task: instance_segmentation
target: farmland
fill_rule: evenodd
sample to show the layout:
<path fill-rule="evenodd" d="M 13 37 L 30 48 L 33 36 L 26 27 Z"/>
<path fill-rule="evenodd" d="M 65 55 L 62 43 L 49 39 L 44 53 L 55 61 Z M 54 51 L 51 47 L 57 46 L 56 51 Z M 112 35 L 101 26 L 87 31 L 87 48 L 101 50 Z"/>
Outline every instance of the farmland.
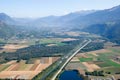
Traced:
<path fill-rule="evenodd" d="M 20 39 L 10 39 L 5 41 L 5 44 L 0 46 L 1 50 L 0 57 L 0 64 L 1 62 L 0 71 L 0 79 L 7 79 L 5 78 L 12 79 L 27 79 L 42 78 L 40 77 L 46 74 L 46 72 L 47 72 L 54 68 L 54 62 L 63 55 L 67 54 L 76 47 L 80 43 L 85 39 L 80 37 L 77 35 L 82 35 L 84 34 L 79 34 L 71 32 L 69 33 L 64 33 L 70 35 L 68 36 L 66 37 L 61 36 L 57 37 L 46 37 L 42 38 Z M 77 58 L 74 58 L 73 62 L 75 61 L 80 63 L 81 64 L 74 67 L 82 66 L 81 67 L 83 68 L 79 70 L 86 69 L 87 67 L 83 64 L 86 60 L 83 58 L 80 62 L 80 57 L 75 57 Z M 93 60 L 93 58 L 86 57 L 88 62 Z M 93 64 L 90 66 L 95 66 L 95 69 L 100 67 L 97 66 L 97 67 Z M 89 50 L 89 46 L 85 49 Z M 88 65 L 88 63 L 84 63 L 87 65 Z M 68 37 L 71 35 L 73 35 L 70 37 Z M 75 37 L 73 37 L 74 34 Z M 92 42 L 91 46 L 93 44 Z M 99 45 L 98 43 L 97 47 Z M 96 44 L 95 42 L 94 44 Z M 51 65 L 52 63 L 53 65 Z"/>
<path fill-rule="evenodd" d="M 71 38 L 43 38 L 39 39 L 35 38 L 37 39 L 24 39 L 20 40 L 14 39 L 16 40 L 9 39 L 11 40 L 6 40 L 6 41 L 2 39 L 0 39 L 0 53 L 5 52 L 15 52 L 19 49 L 25 48 L 33 45 L 42 44 L 48 46 L 63 46 L 66 44 L 61 42 L 66 41 L 74 41 L 79 39 Z"/>
<path fill-rule="evenodd" d="M 27 61 L 32 58 L 47 57 L 52 56 L 50 57 L 55 56 L 60 56 L 66 54 L 64 53 L 69 53 L 70 50 L 74 49 L 75 46 L 79 44 L 82 40 L 83 39 L 71 38 L 42 38 L 40 39 L 31 39 L 31 42 L 30 40 L 26 41 L 28 40 L 16 40 L 14 41 L 10 40 L 0 47 L 1 48 L 0 53 L 1 51 L 0 58 L 0 63 L 2 63 L 12 60 L 27 60 Z"/>
<path fill-rule="evenodd" d="M 120 53 L 120 47 L 112 47 L 108 48 L 99 50 L 93 51 L 82 53 L 80 53 L 74 58 L 71 61 L 66 67 L 66 69 L 77 69 L 81 74 L 86 75 L 90 75 L 95 78 L 95 77 L 99 77 L 101 76 L 96 76 L 95 74 L 91 74 L 94 73 L 101 72 L 101 75 L 104 75 L 101 77 L 104 77 L 117 76 L 117 77 L 115 77 L 116 79 L 117 80 L 118 78 L 118 74 L 119 76 L 120 74 L 120 63 L 118 59 L 119 59 Z M 77 57 L 78 60 L 79 58 L 79 61 L 75 61 Z M 93 72 L 96 71 L 98 72 Z"/>
<path fill-rule="evenodd" d="M 33 63 L 26 64 L 26 61 L 24 60 L 19 61 L 21 62 L 16 62 L 16 60 L 11 61 L 0 65 L 0 79 L 8 79 L 6 78 L 13 79 L 31 79 L 36 75 L 41 72 L 53 63 L 59 58 L 56 57 L 43 57 L 39 58 L 36 58 L 35 60 L 35 57 Z"/>

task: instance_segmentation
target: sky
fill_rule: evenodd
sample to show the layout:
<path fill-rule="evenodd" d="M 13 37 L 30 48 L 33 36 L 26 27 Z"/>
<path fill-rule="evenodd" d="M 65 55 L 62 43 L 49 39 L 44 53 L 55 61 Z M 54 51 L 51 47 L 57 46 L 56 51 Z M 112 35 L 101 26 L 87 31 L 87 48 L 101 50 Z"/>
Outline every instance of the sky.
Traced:
<path fill-rule="evenodd" d="M 60 16 L 61 15 L 67 14 L 73 12 L 84 10 L 98 10 L 110 8 L 114 6 L 120 5 L 120 0 L 0 0 L 0 13 L 5 13 L 13 17 L 17 17 L 21 18 L 26 17 L 30 17 L 34 18 L 47 16 L 52 15 Z"/>

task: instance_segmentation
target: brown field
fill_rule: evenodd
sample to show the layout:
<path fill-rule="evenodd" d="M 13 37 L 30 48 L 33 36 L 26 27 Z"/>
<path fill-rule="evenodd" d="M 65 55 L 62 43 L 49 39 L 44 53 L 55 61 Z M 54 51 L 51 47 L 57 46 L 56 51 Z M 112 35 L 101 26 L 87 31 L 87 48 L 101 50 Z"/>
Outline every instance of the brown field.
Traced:
<path fill-rule="evenodd" d="M 49 45 L 45 45 L 48 46 L 56 46 L 56 44 L 47 44 Z"/>
<path fill-rule="evenodd" d="M 18 63 L 15 62 L 17 61 L 11 61 L 5 64 L 5 63 L 0 65 L 0 66 L 7 65 L 9 64 L 10 66 L 4 70 L 0 72 L 0 79 L 10 78 L 15 79 L 31 79 L 36 75 L 49 66 L 55 61 L 59 59 L 60 58 L 52 57 L 43 57 L 39 59 L 36 59 L 34 62 L 34 64 L 25 64 L 25 60 L 22 60 Z"/>
<path fill-rule="evenodd" d="M 112 52 L 110 50 L 106 49 L 102 49 L 100 50 L 92 51 L 83 53 L 79 53 L 75 56 L 78 57 L 88 58 L 89 57 L 85 54 L 91 54 L 95 56 L 98 56 L 98 54 L 103 53 L 107 53 Z"/>
<path fill-rule="evenodd" d="M 118 46 L 114 46 L 116 47 L 109 47 L 107 48 L 94 51 L 87 52 L 83 53 L 79 53 L 72 59 L 70 64 L 67 64 L 69 65 L 65 67 L 68 69 L 77 69 L 80 73 L 87 72 L 92 72 L 97 71 L 104 70 L 104 73 L 102 73 L 106 76 L 110 76 L 113 75 L 115 78 L 119 76 L 120 76 L 120 75 L 115 76 L 117 75 L 115 74 L 120 72 L 119 70 L 120 64 L 119 59 L 120 53 L 119 55 L 120 51 L 120 47 Z M 76 57 L 80 60 L 78 62 L 77 60 L 77 64 L 75 60 L 76 60 Z M 106 74 L 106 72 L 110 72 L 112 74 Z M 76 67 L 77 66 L 75 65 L 79 65 L 79 67 Z M 116 80 L 119 78 L 115 79 Z M 74 67 L 72 66 L 76 66 Z"/>
<path fill-rule="evenodd" d="M 90 53 L 94 54 L 95 53 L 96 54 L 101 53 L 105 53 L 112 52 L 110 50 L 106 49 L 103 49 L 99 50 L 87 52 L 87 54 L 92 54 Z"/>
<path fill-rule="evenodd" d="M 108 49 L 113 49 L 120 50 L 120 47 L 112 47 Z"/>
<path fill-rule="evenodd" d="M 74 57 L 71 61 L 71 62 L 75 62 L 79 61 L 78 57 Z"/>
<path fill-rule="evenodd" d="M 70 36 L 79 36 L 85 34 L 89 34 L 85 32 L 79 32 L 75 31 L 77 32 L 70 31 L 68 32 L 63 33 L 66 34 Z"/>
<path fill-rule="evenodd" d="M 16 52 L 16 50 L 14 49 L 2 49 L 1 51 L 0 49 L 0 53 L 5 52 Z"/>
<path fill-rule="evenodd" d="M 27 45 L 21 45 L 9 44 L 5 44 L 7 45 L 3 46 L 3 49 L 16 49 L 14 50 L 22 48 L 27 47 Z"/>
<path fill-rule="evenodd" d="M 4 64 L 9 64 L 10 65 L 16 63 L 17 60 L 14 60 L 10 61 Z"/>
<path fill-rule="evenodd" d="M 87 70 L 91 72 L 97 70 L 101 68 L 95 64 L 84 62 L 83 61 L 83 65 L 85 65 L 88 69 Z"/>
<path fill-rule="evenodd" d="M 1 51 L 0 49 L 0 53 L 5 52 L 3 51 L 8 52 L 14 52 L 18 49 L 24 48 L 29 46 L 25 45 L 17 44 L 7 44 L 1 48 L 3 49 Z"/>
<path fill-rule="evenodd" d="M 66 34 L 70 36 L 79 36 L 81 35 L 77 32 L 67 32 Z"/>
<path fill-rule="evenodd" d="M 80 58 L 82 58 L 80 57 L 87 58 L 89 57 L 85 54 L 83 53 L 79 53 L 75 56 Z"/>
<path fill-rule="evenodd" d="M 67 69 L 71 69 L 72 66 L 74 66 L 74 65 L 72 65 L 73 64 L 77 62 L 79 62 L 79 63 L 76 64 L 76 65 L 80 64 L 81 66 L 79 66 L 79 68 L 76 67 L 77 70 L 81 73 L 84 73 L 86 70 L 91 72 L 95 70 L 98 70 L 102 68 L 98 66 L 97 64 L 95 64 L 95 62 L 89 61 L 88 62 L 82 62 L 80 63 L 80 60 L 79 60 L 80 58 L 90 58 L 90 56 L 94 55 L 93 56 L 97 57 L 97 56 L 100 56 L 98 54 L 100 54 L 100 53 L 108 53 L 111 52 L 109 49 L 101 49 L 102 50 L 90 51 L 91 52 L 79 53 L 71 60 L 72 63 L 71 63 L 71 65 L 69 65 L 69 67 L 67 67 Z M 89 55 L 89 54 L 92 54 L 92 55 Z M 94 58 L 93 59 L 94 59 Z M 71 66 L 72 65 L 72 66 Z M 75 68 L 74 68 L 75 69 Z"/>
<path fill-rule="evenodd" d="M 108 49 L 102 49 L 100 50 L 92 51 L 83 53 L 79 53 L 75 56 L 79 58 L 88 58 L 90 57 L 86 54 L 92 54 L 92 55 L 97 57 L 99 55 L 97 54 L 103 53 L 107 53 L 112 52 Z M 93 62 L 82 62 L 82 63 L 86 68 L 86 70 L 92 72 L 92 71 L 100 69 L 100 67 Z M 75 59 L 73 58 L 74 59 L 70 61 L 72 61 Z"/>
<path fill-rule="evenodd" d="M 119 80 L 120 78 L 120 74 L 115 74 L 117 75 L 112 75 L 114 76 L 116 80 Z"/>
<path fill-rule="evenodd" d="M 2 79 L 6 78 L 19 79 L 19 78 L 22 79 L 31 79 L 41 71 L 2 71 L 0 74 L 0 78 Z"/>
<path fill-rule="evenodd" d="M 99 56 L 95 53 L 91 53 L 92 55 L 97 56 Z"/>
<path fill-rule="evenodd" d="M 52 57 L 52 62 L 53 62 L 57 61 L 60 57 Z"/>
<path fill-rule="evenodd" d="M 10 67 L 10 71 L 15 71 L 21 66 L 19 65 L 21 64 L 17 63 L 12 65 L 14 66 L 11 68 Z"/>
<path fill-rule="evenodd" d="M 34 64 L 31 68 L 30 70 L 33 71 L 37 68 L 38 65 L 39 67 L 39 64 Z"/>
<path fill-rule="evenodd" d="M 106 49 L 100 49 L 102 50 L 91 51 L 87 53 L 105 53 L 112 52 L 110 50 Z"/>
<path fill-rule="evenodd" d="M 72 41 L 77 40 L 79 39 L 71 38 L 66 38 L 61 41 Z"/>

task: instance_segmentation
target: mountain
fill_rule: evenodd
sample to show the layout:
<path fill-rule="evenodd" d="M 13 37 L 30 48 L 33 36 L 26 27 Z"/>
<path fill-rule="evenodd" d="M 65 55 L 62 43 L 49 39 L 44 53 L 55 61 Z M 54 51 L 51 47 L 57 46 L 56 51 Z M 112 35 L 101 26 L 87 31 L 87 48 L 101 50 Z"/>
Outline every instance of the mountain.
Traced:
<path fill-rule="evenodd" d="M 112 21 L 120 20 L 120 6 L 115 6 L 117 7 L 109 8 L 111 9 L 100 10 L 90 14 L 83 16 L 77 17 L 77 18 L 70 21 L 69 23 L 76 25 L 80 27 L 80 26 L 84 26 L 94 24 L 107 22 Z"/>
<path fill-rule="evenodd" d="M 12 37 L 14 34 L 14 28 L 11 28 L 13 27 L 6 24 L 2 21 L 0 21 L 0 38 L 6 38 L 4 39 Z"/>
<path fill-rule="evenodd" d="M 28 18 L 13 18 L 13 20 L 20 24 L 20 23 L 23 24 L 34 21 L 36 19 Z"/>
<path fill-rule="evenodd" d="M 120 6 L 117 6 L 109 9 L 98 11 L 94 13 L 90 14 L 86 16 L 84 16 L 84 18 L 85 19 L 81 18 L 77 21 L 80 21 L 81 25 L 83 23 L 79 20 L 85 20 L 84 21 L 84 23 L 88 25 L 81 30 L 84 31 L 91 33 L 97 34 L 107 38 L 112 41 L 120 44 L 120 35 L 119 37 L 120 33 L 120 13 L 119 15 L 120 11 Z"/>
<path fill-rule="evenodd" d="M 44 27 L 60 27 L 58 28 L 69 27 L 67 26 L 71 27 L 69 25 L 69 21 L 73 20 L 74 19 L 75 19 L 80 16 L 84 16 L 89 14 L 95 12 L 95 10 L 89 10 L 87 11 L 83 11 L 70 13 L 62 16 L 50 16 L 39 18 L 29 23 L 30 24 L 33 26 Z"/>
<path fill-rule="evenodd" d="M 33 26 L 38 28 L 49 27 L 57 27 L 61 28 L 68 27 L 72 27 L 69 24 L 70 21 L 79 17 L 84 16 L 90 14 L 97 11 L 93 10 L 88 10 L 84 11 L 85 10 L 71 13 L 61 16 L 52 16 L 54 15 L 45 17 L 35 19 L 29 18 L 12 18 L 6 14 L 4 13 L 0 13 L 0 20 L 8 24 L 16 25 L 23 26 L 28 26 L 33 27 Z"/>
<path fill-rule="evenodd" d="M 114 22 L 109 22 L 101 24 L 95 24 L 81 30 L 83 31 L 96 34 L 100 35 L 109 39 L 109 40 L 120 44 L 120 21 L 112 21 Z"/>
<path fill-rule="evenodd" d="M 28 23 L 29 24 L 32 26 L 40 28 L 39 27 L 41 28 L 42 26 L 43 28 L 46 27 L 54 27 L 56 23 L 54 22 L 60 17 L 58 16 L 48 16 L 46 17 L 38 18 Z"/>
<path fill-rule="evenodd" d="M 105 23 L 106 22 L 120 20 L 120 16 L 119 18 L 120 14 L 119 14 L 120 12 L 120 6 L 117 6 L 109 9 L 101 10 L 89 10 L 77 12 L 70 13 L 62 16 L 51 16 L 40 18 L 37 19 L 27 24 L 31 24 L 32 26 L 43 27 L 53 27 L 66 28 L 67 26 L 67 29 L 76 28 L 83 28 L 93 24 Z"/>
<path fill-rule="evenodd" d="M 75 29 L 73 30 L 78 30 L 83 29 L 81 30 L 86 31 L 92 33 L 99 34 L 110 39 L 114 41 L 116 41 L 120 40 L 118 34 L 119 36 L 119 32 L 120 14 L 120 6 L 117 6 L 109 9 L 101 10 L 94 11 L 96 10 L 91 10 L 76 12 L 71 13 L 61 16 L 49 16 L 35 19 L 27 18 L 12 18 L 4 13 L 0 13 L 0 26 L 1 38 L 3 34 L 5 36 L 6 36 L 10 34 L 13 34 L 14 30 L 15 31 L 20 33 L 16 33 L 21 35 L 24 34 L 26 37 L 26 34 L 30 34 L 34 29 L 34 33 L 40 32 L 40 30 L 48 30 L 52 29 L 57 30 L 70 30 Z M 14 27 L 9 24 L 15 25 Z M 6 32 L 5 30 L 6 28 Z M 113 30 L 115 31 L 112 31 Z M 22 34 L 21 33 L 22 31 Z"/>
<path fill-rule="evenodd" d="M 96 12 L 96 10 L 84 10 L 80 11 L 71 13 L 61 16 L 58 20 L 64 22 L 69 22 L 69 21 L 77 18 L 83 16 L 90 14 L 94 12 Z"/>
<path fill-rule="evenodd" d="M 8 24 L 14 24 L 15 20 L 14 22 L 13 18 L 11 18 L 11 17 L 4 13 L 0 13 L 0 21 L 1 21 Z"/>

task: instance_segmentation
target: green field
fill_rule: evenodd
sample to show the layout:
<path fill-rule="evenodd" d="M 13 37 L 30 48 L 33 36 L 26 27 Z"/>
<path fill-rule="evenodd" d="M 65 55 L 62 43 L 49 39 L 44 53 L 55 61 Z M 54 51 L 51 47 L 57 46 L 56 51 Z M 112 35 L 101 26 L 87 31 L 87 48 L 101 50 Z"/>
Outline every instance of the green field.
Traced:
<path fill-rule="evenodd" d="M 63 46 L 67 44 L 61 42 L 62 38 L 43 38 L 45 39 L 41 39 L 39 40 L 40 44 L 56 44 L 56 46 Z"/>
<path fill-rule="evenodd" d="M 23 70 L 29 65 L 24 62 L 26 61 L 20 61 L 20 63 L 19 64 L 23 66 L 20 66 L 18 70 Z"/>
<path fill-rule="evenodd" d="M 105 65 L 105 68 L 107 64 L 109 67 L 112 66 L 116 67 L 120 67 L 120 64 L 117 63 L 112 61 L 110 57 L 115 55 L 113 54 L 115 53 L 101 53 L 101 55 L 100 53 L 98 57 L 97 57 L 99 61 L 103 61 L 105 63 L 103 64 L 101 64 L 102 67 Z M 100 65 L 99 65 L 99 66 L 100 66 Z"/>
<path fill-rule="evenodd" d="M 107 50 L 110 50 L 110 52 L 105 52 L 99 53 L 99 50 L 98 53 L 95 53 L 99 56 L 95 56 L 92 54 L 87 53 L 89 54 L 84 54 L 88 57 L 87 58 L 83 58 L 83 57 L 78 59 L 81 61 L 79 62 L 90 62 L 95 64 L 99 66 L 101 68 L 96 71 L 104 71 L 104 75 L 109 75 L 113 74 L 120 73 L 120 64 L 115 62 L 112 60 L 116 55 L 119 56 L 120 56 L 120 48 L 111 48 Z"/>
<path fill-rule="evenodd" d="M 102 68 L 106 67 L 110 67 L 111 65 L 107 63 L 102 61 L 103 62 L 99 63 L 95 62 L 95 64 Z"/>
<path fill-rule="evenodd" d="M 61 39 L 59 38 L 42 38 L 44 39 L 40 39 L 40 44 L 44 44 L 53 43 L 57 43 L 61 42 Z"/>
<path fill-rule="evenodd" d="M 93 58 L 80 58 L 79 60 L 82 62 L 86 62 L 93 61 Z"/>
<path fill-rule="evenodd" d="M 111 48 L 108 50 L 112 50 L 110 51 L 114 52 L 115 55 L 115 53 L 119 54 L 120 52 L 120 48 Z"/>
<path fill-rule="evenodd" d="M 0 39 L 0 43 L 5 43 L 7 42 L 3 39 Z"/>
<path fill-rule="evenodd" d="M 4 70 L 10 66 L 11 65 L 0 65 L 0 72 Z"/>
<path fill-rule="evenodd" d="M 119 73 L 120 71 L 120 67 L 116 68 L 118 67 L 114 68 L 116 67 L 111 67 L 107 68 L 105 68 L 101 69 L 105 71 L 103 72 L 110 72 L 112 74 Z"/>
<path fill-rule="evenodd" d="M 24 44 L 25 45 L 29 45 L 42 44 L 57 44 L 59 46 L 64 46 L 66 44 L 60 42 L 64 39 L 62 38 L 43 38 L 41 39 L 33 39 L 19 40 L 8 40 L 7 43 L 14 44 L 15 43 L 23 45 Z M 0 39 L 0 42 L 2 42 L 4 41 Z M 36 44 L 36 42 L 37 42 L 37 43 Z"/>
<path fill-rule="evenodd" d="M 86 54 L 86 56 L 88 56 L 92 58 L 94 58 L 97 57 L 92 54 Z"/>
<path fill-rule="evenodd" d="M 27 59 L 27 64 L 34 64 L 35 61 L 41 58 L 32 58 L 28 60 Z"/>

